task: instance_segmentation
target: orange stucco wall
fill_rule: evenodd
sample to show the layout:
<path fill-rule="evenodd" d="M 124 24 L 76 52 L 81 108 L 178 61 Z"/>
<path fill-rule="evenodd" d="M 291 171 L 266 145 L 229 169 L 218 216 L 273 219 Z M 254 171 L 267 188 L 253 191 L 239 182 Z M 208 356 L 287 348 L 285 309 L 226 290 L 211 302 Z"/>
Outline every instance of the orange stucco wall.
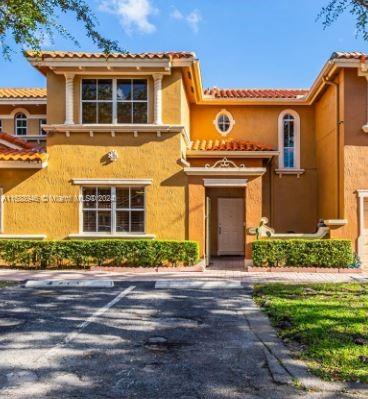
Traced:
<path fill-rule="evenodd" d="M 359 229 L 357 189 L 368 189 L 368 135 L 362 131 L 362 126 L 367 123 L 367 111 L 368 107 L 367 90 L 367 82 L 365 77 L 359 77 L 356 70 L 347 70 L 344 71 L 344 133 L 344 176 L 343 174 L 344 184 L 343 198 L 344 200 L 344 212 L 343 217 L 347 219 L 347 225 L 337 231 L 335 236 L 351 239 L 356 248 Z"/>
<path fill-rule="evenodd" d="M 46 234 L 48 239 L 65 239 L 70 234 L 79 233 L 79 202 L 73 201 L 64 203 L 42 202 L 29 203 L 12 201 L 12 196 L 27 195 L 41 196 L 45 195 L 74 196 L 79 194 L 79 186 L 72 184 L 72 178 L 151 178 L 153 183 L 146 190 L 146 233 L 155 234 L 158 239 L 186 239 L 186 182 L 187 178 L 178 162 L 180 155 L 180 134 L 166 134 L 159 138 L 155 134 L 141 133 L 136 139 L 132 135 L 124 134 L 114 137 L 108 132 L 89 137 L 86 133 L 76 133 L 67 138 L 62 134 L 53 134 L 48 139 L 49 164 L 47 168 L 38 171 L 24 170 L 0 170 L 0 185 L 4 191 L 5 201 L 3 205 L 4 227 L 4 234 Z M 113 149 L 118 152 L 118 161 L 111 163 L 106 162 L 106 154 Z"/>
<path fill-rule="evenodd" d="M 270 172 L 263 179 L 263 204 L 262 215 L 270 218 L 270 224 L 279 232 L 293 231 L 298 232 L 314 232 L 318 220 L 317 203 L 317 178 L 315 148 L 314 108 L 308 106 L 292 107 L 299 114 L 301 121 L 301 168 L 305 169 L 305 173 L 298 178 L 296 175 L 279 177 L 274 173 L 278 166 L 278 161 L 276 157 L 271 164 L 267 166 Z M 223 109 L 229 111 L 235 120 L 235 125 L 225 140 L 245 140 L 262 143 L 278 149 L 278 118 L 280 113 L 290 107 L 274 106 L 223 106 L 191 105 L 191 136 L 192 140 L 203 139 L 222 140 L 222 136 L 218 133 L 213 123 L 218 113 Z M 249 166 L 252 161 L 247 159 L 244 163 Z"/>

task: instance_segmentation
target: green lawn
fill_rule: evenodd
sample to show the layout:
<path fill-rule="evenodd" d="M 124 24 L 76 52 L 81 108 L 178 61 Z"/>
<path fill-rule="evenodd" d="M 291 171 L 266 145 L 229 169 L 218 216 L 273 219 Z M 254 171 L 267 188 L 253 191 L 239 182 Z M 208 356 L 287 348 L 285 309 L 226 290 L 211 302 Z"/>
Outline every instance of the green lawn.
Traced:
<path fill-rule="evenodd" d="M 368 382 L 368 284 L 350 283 L 340 284 L 288 285 L 280 284 L 260 285 L 255 287 L 255 299 L 263 308 L 268 315 L 282 338 L 298 351 L 300 357 L 306 361 L 314 373 L 327 380 L 340 380 Z"/>

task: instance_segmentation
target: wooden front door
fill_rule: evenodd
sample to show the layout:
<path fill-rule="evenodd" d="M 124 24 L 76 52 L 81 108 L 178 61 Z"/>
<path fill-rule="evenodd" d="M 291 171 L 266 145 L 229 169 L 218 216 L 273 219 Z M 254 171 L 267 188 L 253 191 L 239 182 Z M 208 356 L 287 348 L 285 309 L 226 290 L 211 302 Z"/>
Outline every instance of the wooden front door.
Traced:
<path fill-rule="evenodd" d="M 241 198 L 218 198 L 218 255 L 244 255 L 244 200 Z"/>

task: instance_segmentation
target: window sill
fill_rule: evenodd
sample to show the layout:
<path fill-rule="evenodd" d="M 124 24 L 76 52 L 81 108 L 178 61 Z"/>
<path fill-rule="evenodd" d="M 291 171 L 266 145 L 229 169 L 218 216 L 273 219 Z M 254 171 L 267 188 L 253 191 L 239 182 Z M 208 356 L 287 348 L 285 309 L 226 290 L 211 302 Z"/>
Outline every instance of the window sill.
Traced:
<path fill-rule="evenodd" d="M 275 172 L 280 177 L 282 177 L 282 175 L 297 175 L 298 178 L 303 174 L 305 173 L 305 169 L 295 169 L 289 168 L 291 169 L 284 168 L 286 169 L 276 169 Z"/>
<path fill-rule="evenodd" d="M 155 239 L 155 234 L 135 233 L 111 234 L 105 233 L 78 233 L 76 234 L 70 234 L 69 233 L 68 238 L 75 239 L 96 239 L 100 238 L 105 239 Z"/>

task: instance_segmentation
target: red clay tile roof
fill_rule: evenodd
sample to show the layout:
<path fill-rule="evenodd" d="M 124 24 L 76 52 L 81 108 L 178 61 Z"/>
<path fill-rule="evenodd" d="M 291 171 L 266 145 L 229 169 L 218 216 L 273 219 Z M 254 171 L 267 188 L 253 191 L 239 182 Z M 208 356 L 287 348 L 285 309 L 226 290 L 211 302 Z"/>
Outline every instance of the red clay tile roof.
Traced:
<path fill-rule="evenodd" d="M 274 149 L 270 146 L 258 143 L 247 141 L 241 141 L 233 140 L 229 141 L 223 140 L 196 140 L 192 141 L 189 147 L 189 150 L 196 151 L 271 151 Z"/>
<path fill-rule="evenodd" d="M 204 94 L 208 96 L 212 96 L 216 98 L 237 99 L 276 99 L 280 98 L 285 99 L 292 99 L 303 98 L 308 94 L 309 90 L 305 89 L 222 89 L 214 87 L 213 88 L 205 89 Z"/>
<path fill-rule="evenodd" d="M 368 55 L 367 53 L 359 52 L 334 52 L 331 56 L 330 58 L 331 60 L 336 59 L 360 59 L 363 57 L 368 57 Z"/>
<path fill-rule="evenodd" d="M 41 98 L 45 98 L 47 97 L 47 93 L 46 88 L 0 88 L 0 98 L 32 98 L 30 99 L 37 98 L 35 99 Z"/>
<path fill-rule="evenodd" d="M 48 159 L 48 155 L 46 152 L 42 152 L 42 150 L 22 150 L 4 149 L 0 149 L 0 160 L 3 161 L 37 161 L 42 162 L 47 160 Z"/>
<path fill-rule="evenodd" d="M 38 161 L 42 162 L 48 159 L 48 155 L 45 150 L 23 140 L 17 137 L 10 135 L 6 133 L 0 133 L 0 139 L 16 146 L 21 147 L 21 149 L 14 149 L 2 144 L 0 147 L 0 161 Z"/>
<path fill-rule="evenodd" d="M 107 54 L 99 52 L 99 53 L 80 52 L 64 51 L 26 51 L 25 55 L 30 58 L 80 58 L 105 58 L 142 59 L 171 59 L 192 58 L 196 57 L 194 53 L 190 52 L 158 52 L 152 53 L 148 52 L 142 53 L 113 53 Z"/>
<path fill-rule="evenodd" d="M 37 148 L 32 144 L 18 137 L 3 132 L 1 133 L 0 134 L 0 140 L 2 140 L 14 145 L 21 147 L 23 149 L 33 149 Z"/>

